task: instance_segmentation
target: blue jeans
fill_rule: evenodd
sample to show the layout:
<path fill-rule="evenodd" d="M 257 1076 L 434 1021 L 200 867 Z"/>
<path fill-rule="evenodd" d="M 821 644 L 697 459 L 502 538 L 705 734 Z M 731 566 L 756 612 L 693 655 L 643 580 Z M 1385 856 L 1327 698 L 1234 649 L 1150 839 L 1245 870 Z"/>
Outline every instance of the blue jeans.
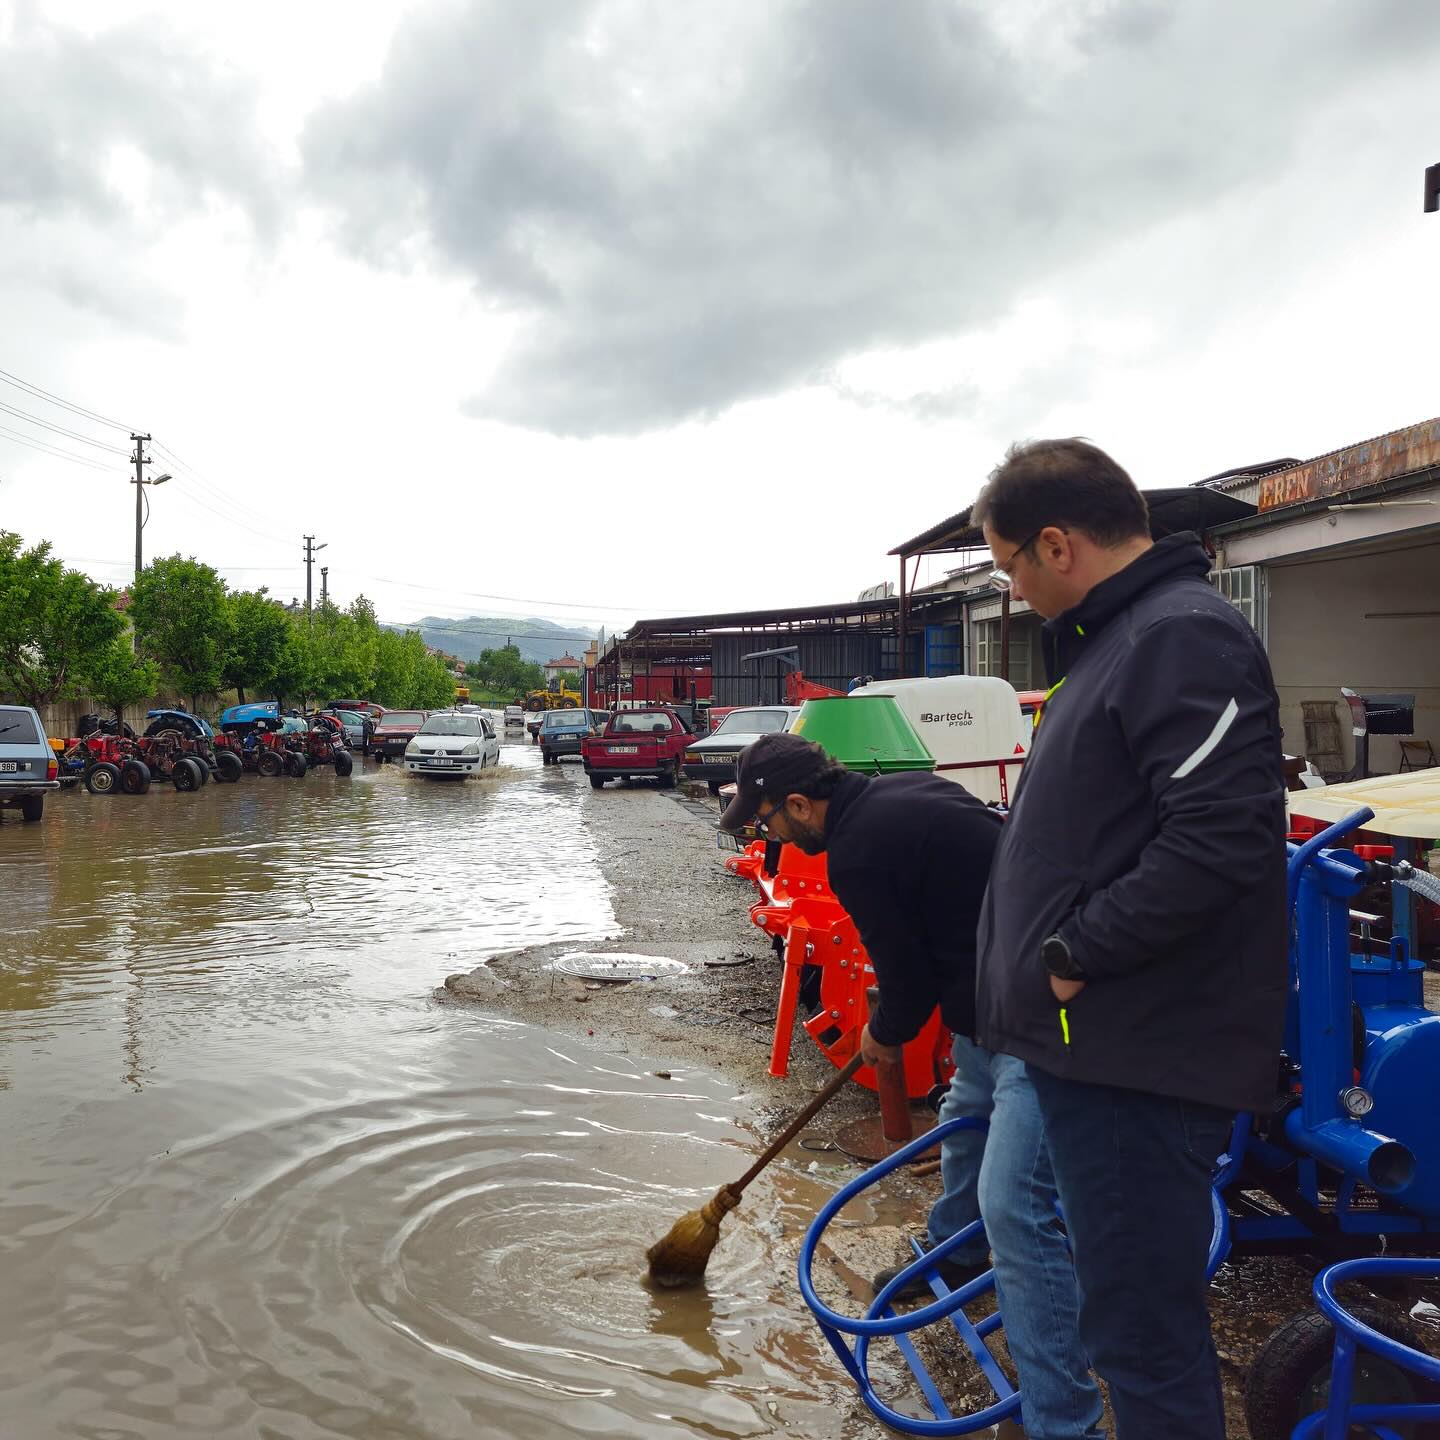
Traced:
<path fill-rule="evenodd" d="M 1008 1348 L 1018 1369 L 1026 1440 L 1102 1440 L 1102 1403 L 1078 1336 L 1076 1283 L 1068 1248 L 1054 1210 L 1055 1189 L 1041 1113 L 1024 1064 L 1013 1057 L 989 1052 L 958 1035 L 953 1046 L 954 1074 L 940 1112 L 941 1122 L 967 1115 L 989 1121 L 989 1137 L 964 1130 L 942 1144 L 941 1166 L 944 1194 L 930 1212 L 928 1230 L 934 1245 L 983 1214 Z M 962 1249 L 949 1258 L 965 1263 L 984 1263 L 984 1245 L 978 1250 Z"/>
<path fill-rule="evenodd" d="M 1206 1267 L 1213 1226 L 1210 1181 L 1214 1161 L 1227 1146 L 1233 1114 L 1214 1107 L 1108 1086 L 1063 1080 L 1032 1067 L 1029 1072 L 1047 1128 L 1057 1184 L 1072 1245 L 1080 1297 L 1080 1333 L 1098 1371 L 1108 1384 L 1118 1440 L 1225 1440 L 1225 1422 L 1219 1372 L 1209 1326 Z"/>

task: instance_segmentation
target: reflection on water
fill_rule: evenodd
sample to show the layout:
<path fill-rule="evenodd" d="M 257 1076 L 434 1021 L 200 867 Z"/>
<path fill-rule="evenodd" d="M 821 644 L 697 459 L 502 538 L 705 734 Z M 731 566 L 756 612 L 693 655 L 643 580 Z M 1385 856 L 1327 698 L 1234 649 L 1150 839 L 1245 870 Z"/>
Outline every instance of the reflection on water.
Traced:
<path fill-rule="evenodd" d="M 430 1003 L 428 991 L 447 970 L 522 943 L 603 937 L 617 928 L 585 827 L 578 773 L 541 769 L 534 751 L 512 747 L 495 779 L 437 786 L 369 765 L 345 782 L 322 770 L 300 782 L 246 780 L 189 795 L 59 796 L 40 827 L 0 824 L 0 873 L 9 905 L 0 980 L 0 1108 L 6 1139 L 0 1209 L 0 1397 L 7 1436 L 238 1437 L 658 1436 L 870 1433 L 840 1399 L 773 1245 L 780 1228 L 794 1235 L 818 1201 L 802 1184 L 757 1185 L 728 1228 L 704 1290 L 661 1297 L 640 1284 L 642 1247 L 737 1168 L 747 1144 L 725 1085 L 700 1073 L 662 1082 L 640 1064 L 585 1050 L 535 1028 Z"/>

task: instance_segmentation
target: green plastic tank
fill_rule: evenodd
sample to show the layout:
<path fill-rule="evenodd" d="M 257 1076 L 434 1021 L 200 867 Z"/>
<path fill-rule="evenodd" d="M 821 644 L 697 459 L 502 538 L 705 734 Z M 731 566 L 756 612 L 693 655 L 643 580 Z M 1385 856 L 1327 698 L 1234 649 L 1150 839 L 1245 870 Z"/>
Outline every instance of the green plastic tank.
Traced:
<path fill-rule="evenodd" d="M 935 762 L 892 697 L 876 695 L 813 699 L 805 702 L 791 732 L 821 745 L 829 755 L 848 768 L 871 775 L 916 771 L 934 771 Z"/>

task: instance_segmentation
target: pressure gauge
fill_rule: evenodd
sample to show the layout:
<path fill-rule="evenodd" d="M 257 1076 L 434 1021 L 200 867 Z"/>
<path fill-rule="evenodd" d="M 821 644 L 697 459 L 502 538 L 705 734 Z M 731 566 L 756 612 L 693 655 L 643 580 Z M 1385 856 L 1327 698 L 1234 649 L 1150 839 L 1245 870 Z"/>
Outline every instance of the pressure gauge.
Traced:
<path fill-rule="evenodd" d="M 1360 1119 L 1369 1114 L 1373 1108 L 1374 1102 L 1373 1096 L 1361 1086 L 1351 1086 L 1342 1091 L 1339 1098 L 1343 1109 L 1353 1118 Z"/>

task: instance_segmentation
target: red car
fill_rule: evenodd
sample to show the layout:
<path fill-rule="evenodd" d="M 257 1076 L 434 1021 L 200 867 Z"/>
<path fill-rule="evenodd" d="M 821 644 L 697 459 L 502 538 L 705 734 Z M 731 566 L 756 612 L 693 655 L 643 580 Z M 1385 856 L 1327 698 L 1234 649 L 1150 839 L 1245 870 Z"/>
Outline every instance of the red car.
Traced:
<path fill-rule="evenodd" d="M 680 779 L 682 754 L 694 734 L 670 707 L 653 706 L 642 709 L 622 710 L 612 715 L 601 733 L 584 737 L 581 750 L 584 768 L 594 789 L 602 788 L 606 780 L 648 776 L 657 777 L 662 788 L 673 788 Z"/>
<path fill-rule="evenodd" d="M 430 713 L 422 710 L 386 710 L 375 724 L 371 740 L 371 753 L 386 758 L 403 758 L 407 745 L 416 735 Z"/>

